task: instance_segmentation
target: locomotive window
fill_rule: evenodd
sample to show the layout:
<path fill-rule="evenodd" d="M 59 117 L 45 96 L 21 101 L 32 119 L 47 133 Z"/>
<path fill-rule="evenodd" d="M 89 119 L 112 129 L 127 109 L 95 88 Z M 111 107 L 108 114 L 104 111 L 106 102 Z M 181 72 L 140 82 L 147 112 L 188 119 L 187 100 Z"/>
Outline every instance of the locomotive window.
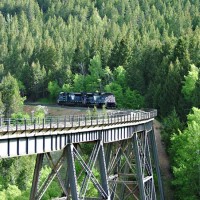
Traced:
<path fill-rule="evenodd" d="M 69 96 L 71 96 L 71 100 L 74 100 L 75 99 L 75 95 L 73 94 L 71 95 Z"/>
<path fill-rule="evenodd" d="M 95 101 L 99 99 L 99 96 L 95 95 L 94 98 Z"/>

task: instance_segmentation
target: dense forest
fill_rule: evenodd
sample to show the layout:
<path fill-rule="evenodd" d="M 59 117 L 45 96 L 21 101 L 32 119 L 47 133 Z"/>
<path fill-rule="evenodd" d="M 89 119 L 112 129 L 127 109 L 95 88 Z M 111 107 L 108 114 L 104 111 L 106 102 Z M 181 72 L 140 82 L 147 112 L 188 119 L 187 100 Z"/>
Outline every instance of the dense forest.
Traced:
<path fill-rule="evenodd" d="M 138 109 L 144 107 L 156 108 L 163 125 L 162 136 L 171 160 L 171 169 L 173 173 L 173 180 L 171 185 L 175 192 L 175 199 L 186 199 L 195 200 L 200 198 L 200 116 L 200 57 L 200 0 L 179 0 L 175 1 L 165 0 L 36 0 L 0 0 L 0 115 L 5 116 L 21 116 L 24 100 L 33 101 L 43 98 L 55 100 L 60 91 L 85 91 L 89 92 L 102 91 L 114 92 L 119 108 L 129 108 Z M 27 199 L 30 189 L 33 167 L 29 167 L 35 157 L 0 160 L 0 199 Z M 52 186 L 52 192 L 42 199 L 48 199 L 59 194 L 56 186 Z M 18 171 L 14 171 L 17 165 Z M 44 167 L 44 171 L 50 170 Z"/>

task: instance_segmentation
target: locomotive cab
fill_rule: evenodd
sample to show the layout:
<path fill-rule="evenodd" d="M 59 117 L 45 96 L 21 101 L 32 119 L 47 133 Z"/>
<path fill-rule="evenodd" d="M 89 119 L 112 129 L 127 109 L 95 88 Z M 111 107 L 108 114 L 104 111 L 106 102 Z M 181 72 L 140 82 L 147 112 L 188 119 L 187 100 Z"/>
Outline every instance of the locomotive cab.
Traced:
<path fill-rule="evenodd" d="M 57 104 L 61 105 L 65 105 L 65 104 L 67 100 L 67 93 L 63 92 L 60 92 L 60 93 L 57 100 Z"/>
<path fill-rule="evenodd" d="M 108 108 L 115 108 L 116 107 L 116 103 L 115 96 L 111 93 L 103 93 L 102 96 L 104 103 L 107 109 Z"/>

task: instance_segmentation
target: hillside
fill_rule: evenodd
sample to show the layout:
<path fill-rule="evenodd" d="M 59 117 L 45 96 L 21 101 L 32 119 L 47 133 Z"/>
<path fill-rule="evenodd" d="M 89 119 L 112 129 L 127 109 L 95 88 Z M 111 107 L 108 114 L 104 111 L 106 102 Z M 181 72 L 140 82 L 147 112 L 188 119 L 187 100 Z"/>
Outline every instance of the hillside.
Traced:
<path fill-rule="evenodd" d="M 71 92 L 93 92 L 100 91 L 111 92 L 115 95 L 118 107 L 127 109 L 154 108 L 158 110 L 158 117 L 162 124 L 161 139 L 165 144 L 170 163 L 169 167 L 173 175 L 170 181 L 172 188 L 176 191 L 174 199 L 190 199 L 195 200 L 200 198 L 199 186 L 199 158 L 200 100 L 200 0 L 192 0 L 173 1 L 165 0 L 61 0 L 0 0 L 0 115 L 7 117 L 23 117 L 28 115 L 23 113 L 23 106 L 25 101 L 36 102 L 40 101 L 55 102 L 60 91 Z M 5 175 L 0 177 L 0 196 L 8 195 L 11 190 L 27 199 L 27 193 L 30 189 L 30 184 L 33 168 L 29 169 L 28 164 L 33 163 L 33 158 L 21 158 L 19 163 L 17 159 L 5 160 L 0 160 L 0 174 Z M 15 173 L 15 167 L 19 165 L 19 170 Z"/>

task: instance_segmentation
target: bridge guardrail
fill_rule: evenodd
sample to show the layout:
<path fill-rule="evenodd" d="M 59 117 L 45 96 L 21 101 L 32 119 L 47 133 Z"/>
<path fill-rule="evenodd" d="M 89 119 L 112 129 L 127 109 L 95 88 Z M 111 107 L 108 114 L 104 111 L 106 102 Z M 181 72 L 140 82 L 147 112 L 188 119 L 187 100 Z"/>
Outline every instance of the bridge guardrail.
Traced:
<path fill-rule="evenodd" d="M 8 132 L 13 131 L 11 132 L 22 131 L 30 130 L 47 129 L 51 129 L 80 127 L 84 127 L 98 125 L 104 125 L 122 123 L 134 122 L 153 118 L 157 116 L 157 110 L 153 109 L 149 110 L 122 110 L 108 113 L 104 114 L 88 115 L 79 115 L 59 116 L 55 117 L 47 116 L 43 119 L 38 118 L 22 119 L 0 118 L 0 132 Z"/>

